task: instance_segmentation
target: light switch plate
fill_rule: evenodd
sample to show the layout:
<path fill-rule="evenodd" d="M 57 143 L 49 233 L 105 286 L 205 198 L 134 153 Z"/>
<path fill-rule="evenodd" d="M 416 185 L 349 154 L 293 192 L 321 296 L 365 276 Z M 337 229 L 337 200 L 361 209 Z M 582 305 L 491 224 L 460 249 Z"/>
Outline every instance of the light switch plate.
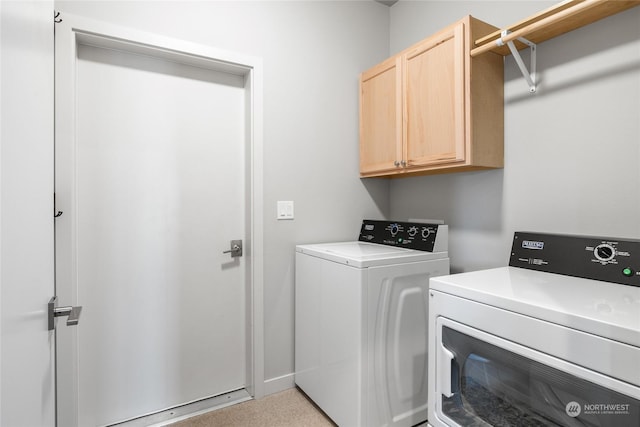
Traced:
<path fill-rule="evenodd" d="M 277 201 L 277 220 L 290 220 L 294 219 L 294 201 Z"/>

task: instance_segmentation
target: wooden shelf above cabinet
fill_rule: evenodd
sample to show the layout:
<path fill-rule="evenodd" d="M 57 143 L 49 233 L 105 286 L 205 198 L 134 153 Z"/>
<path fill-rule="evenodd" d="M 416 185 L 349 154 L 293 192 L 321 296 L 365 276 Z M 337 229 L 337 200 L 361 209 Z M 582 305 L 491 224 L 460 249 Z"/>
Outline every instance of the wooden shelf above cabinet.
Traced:
<path fill-rule="evenodd" d="M 522 37 L 536 44 L 558 36 L 612 15 L 640 5 L 640 0 L 567 0 L 506 28 L 509 34 L 503 37 L 501 35 L 503 30 L 499 30 L 479 39 L 475 40 L 475 48 L 469 53 L 474 57 L 489 51 L 505 56 L 511 53 L 508 47 L 499 42 L 502 37 L 503 44 L 514 39 L 517 49 L 527 48 L 525 44 L 518 42 L 517 38 Z"/>

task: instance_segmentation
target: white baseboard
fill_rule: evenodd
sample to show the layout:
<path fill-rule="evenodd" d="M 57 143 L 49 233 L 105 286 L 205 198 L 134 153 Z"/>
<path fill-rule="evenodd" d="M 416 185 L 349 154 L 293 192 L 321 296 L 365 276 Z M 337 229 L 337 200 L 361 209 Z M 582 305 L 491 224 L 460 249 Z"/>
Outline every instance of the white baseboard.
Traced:
<path fill-rule="evenodd" d="M 290 373 L 279 377 L 269 379 L 264 381 L 264 396 L 283 391 L 295 387 L 295 380 L 294 373 Z"/>

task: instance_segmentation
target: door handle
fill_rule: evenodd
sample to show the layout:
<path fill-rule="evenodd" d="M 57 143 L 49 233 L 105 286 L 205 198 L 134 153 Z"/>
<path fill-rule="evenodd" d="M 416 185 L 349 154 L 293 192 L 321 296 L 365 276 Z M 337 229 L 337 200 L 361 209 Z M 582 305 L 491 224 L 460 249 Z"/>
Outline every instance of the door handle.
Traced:
<path fill-rule="evenodd" d="M 451 367 L 452 362 L 455 358 L 455 355 L 450 351 L 440 342 L 440 359 L 442 362 L 443 366 L 438 366 L 438 369 L 440 377 L 440 385 L 441 383 L 440 391 L 444 396 L 448 398 L 453 396 L 452 388 L 451 375 L 452 374 Z"/>
<path fill-rule="evenodd" d="M 78 324 L 81 311 L 82 311 L 82 306 L 74 306 L 76 307 L 69 306 L 61 307 L 57 307 L 57 297 L 55 296 L 51 298 L 48 304 L 48 330 L 54 330 L 56 325 L 55 318 L 57 317 L 64 316 L 68 316 L 66 321 L 67 326 L 73 326 Z"/>
<path fill-rule="evenodd" d="M 230 243 L 230 249 L 222 252 L 225 253 L 230 253 L 232 258 L 239 257 L 241 257 L 243 253 L 242 246 L 242 240 L 231 240 Z"/>

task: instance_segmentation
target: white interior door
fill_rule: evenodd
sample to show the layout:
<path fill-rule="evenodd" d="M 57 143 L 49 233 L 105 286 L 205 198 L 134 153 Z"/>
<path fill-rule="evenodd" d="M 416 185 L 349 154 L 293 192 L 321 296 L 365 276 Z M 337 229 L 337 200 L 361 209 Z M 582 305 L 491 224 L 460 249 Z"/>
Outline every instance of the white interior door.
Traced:
<path fill-rule="evenodd" d="M 57 208 L 65 213 L 56 222 L 57 291 L 62 300 L 69 299 L 84 307 L 77 329 L 58 330 L 58 378 L 59 424 L 87 426 L 109 425 L 246 386 L 246 317 L 245 258 L 223 254 L 232 239 L 246 240 L 245 171 L 247 133 L 244 77 L 142 54 L 79 43 L 72 71 L 74 88 L 66 94 L 63 83 L 55 96 L 75 96 L 73 137 L 56 139 L 56 188 Z"/>
<path fill-rule="evenodd" d="M 0 131 L 0 349 L 0 426 L 28 426 L 51 427 L 55 425 L 54 367 L 55 333 L 48 330 L 47 303 L 54 293 L 53 270 L 53 26 L 52 14 L 53 1 L 0 1 Z"/>

